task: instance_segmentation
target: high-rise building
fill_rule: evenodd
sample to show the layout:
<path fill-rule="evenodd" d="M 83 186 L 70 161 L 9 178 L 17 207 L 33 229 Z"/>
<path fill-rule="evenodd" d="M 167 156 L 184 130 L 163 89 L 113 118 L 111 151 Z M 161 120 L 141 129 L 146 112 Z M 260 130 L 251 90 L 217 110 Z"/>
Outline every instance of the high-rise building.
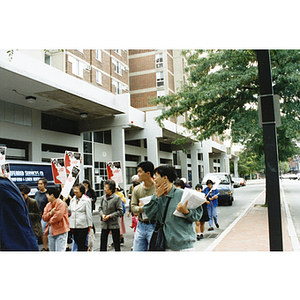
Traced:
<path fill-rule="evenodd" d="M 174 94 L 181 84 L 184 79 L 183 74 L 183 63 L 182 65 L 183 58 L 180 54 L 181 50 L 174 50 L 170 49 L 166 50 L 144 49 L 146 50 L 129 50 L 129 68 L 130 72 L 129 74 L 130 96 L 132 106 L 141 110 L 144 111 L 156 109 L 151 101 L 154 98 L 170 94 Z"/>

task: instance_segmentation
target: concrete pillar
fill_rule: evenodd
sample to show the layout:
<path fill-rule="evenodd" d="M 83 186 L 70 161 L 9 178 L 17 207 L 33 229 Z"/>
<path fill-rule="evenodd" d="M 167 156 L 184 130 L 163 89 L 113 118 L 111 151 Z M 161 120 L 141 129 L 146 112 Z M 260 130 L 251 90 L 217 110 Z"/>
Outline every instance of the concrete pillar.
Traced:
<path fill-rule="evenodd" d="M 239 158 L 235 158 L 233 159 L 234 167 L 234 177 L 238 177 L 238 162 Z"/>
<path fill-rule="evenodd" d="M 125 154 L 125 133 L 124 129 L 121 128 L 123 127 L 112 127 L 112 161 L 121 161 L 121 165 L 123 182 L 120 184 L 122 188 L 126 189 L 126 175 Z"/>
<path fill-rule="evenodd" d="M 225 172 L 225 167 L 226 169 L 225 164 L 225 154 L 221 154 L 216 158 L 220 160 L 220 172 Z"/>
<path fill-rule="evenodd" d="M 204 171 L 204 175 L 211 172 L 210 169 L 211 171 L 210 167 L 210 163 L 209 152 L 205 151 L 203 151 L 203 161 Z"/>
<path fill-rule="evenodd" d="M 198 164 L 198 155 L 197 146 L 195 145 L 194 144 L 191 148 L 191 156 L 192 174 L 192 184 L 193 188 L 198 182 L 199 184 Z"/>
<path fill-rule="evenodd" d="M 148 160 L 152 162 L 154 164 L 154 168 L 155 167 L 159 166 L 160 162 L 159 161 L 159 145 L 156 137 L 154 136 L 149 136 L 151 137 L 147 137 L 147 152 Z"/>
<path fill-rule="evenodd" d="M 188 178 L 187 161 L 187 155 L 182 151 L 179 152 L 179 153 L 181 168 L 182 177 L 186 178 L 188 182 Z"/>

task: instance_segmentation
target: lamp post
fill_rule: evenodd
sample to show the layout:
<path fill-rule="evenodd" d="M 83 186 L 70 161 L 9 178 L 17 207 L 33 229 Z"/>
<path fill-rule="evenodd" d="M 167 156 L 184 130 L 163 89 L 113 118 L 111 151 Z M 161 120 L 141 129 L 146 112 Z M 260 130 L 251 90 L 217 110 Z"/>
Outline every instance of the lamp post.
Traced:
<path fill-rule="evenodd" d="M 283 251 L 282 234 L 281 209 L 280 204 L 280 188 L 278 166 L 278 158 L 277 137 L 275 115 L 275 110 L 271 70 L 270 55 L 269 50 L 256 50 L 257 57 L 260 89 L 261 109 L 261 115 L 263 131 L 263 136 L 266 171 L 266 195 L 268 207 L 269 238 L 270 242 L 270 251 Z"/>

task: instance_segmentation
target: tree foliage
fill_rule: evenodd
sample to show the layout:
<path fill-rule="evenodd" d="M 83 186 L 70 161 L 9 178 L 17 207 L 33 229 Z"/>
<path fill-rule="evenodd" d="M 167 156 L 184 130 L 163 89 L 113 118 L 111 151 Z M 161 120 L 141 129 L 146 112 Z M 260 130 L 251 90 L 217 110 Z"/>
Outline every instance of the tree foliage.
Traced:
<path fill-rule="evenodd" d="M 156 104 L 164 105 L 167 109 L 156 119 L 161 126 L 163 120 L 185 114 L 188 116 L 182 125 L 191 131 L 199 141 L 204 140 L 216 133 L 224 138 L 226 130 L 230 129 L 230 133 L 233 143 L 241 143 L 259 155 L 263 154 L 262 130 L 258 125 L 258 115 L 257 108 L 259 92 L 259 83 L 256 52 L 252 50 L 187 50 L 182 52 L 186 58 L 187 64 L 186 71 L 188 75 L 187 81 L 176 94 L 163 96 L 154 100 Z M 300 126 L 299 116 L 300 112 L 300 50 L 270 50 L 274 94 L 278 94 L 281 98 L 282 125 L 278 130 L 279 155 L 281 160 L 285 160 L 296 152 L 295 138 L 299 138 Z"/>

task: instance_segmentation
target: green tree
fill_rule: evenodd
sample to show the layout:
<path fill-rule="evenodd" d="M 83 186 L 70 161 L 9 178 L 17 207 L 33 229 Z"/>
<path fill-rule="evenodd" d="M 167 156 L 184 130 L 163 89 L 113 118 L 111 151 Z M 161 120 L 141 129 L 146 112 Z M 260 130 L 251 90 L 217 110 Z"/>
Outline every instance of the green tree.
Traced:
<path fill-rule="evenodd" d="M 199 141 L 204 140 L 217 133 L 221 137 L 225 137 L 224 132 L 230 128 L 232 143 L 241 143 L 259 156 L 263 155 L 262 130 L 258 125 L 258 115 L 257 108 L 259 92 L 259 84 L 256 52 L 252 50 L 186 50 L 182 52 L 186 58 L 187 64 L 186 71 L 188 75 L 188 80 L 176 94 L 164 96 L 153 100 L 158 105 L 164 105 L 167 109 L 156 119 L 161 126 L 162 120 L 186 114 L 186 120 L 182 125 L 191 131 Z M 270 50 L 274 94 L 278 94 L 281 98 L 282 125 L 278 130 L 279 159 L 283 161 L 297 152 L 295 139 L 299 138 L 300 126 L 300 73 L 300 50 Z"/>

